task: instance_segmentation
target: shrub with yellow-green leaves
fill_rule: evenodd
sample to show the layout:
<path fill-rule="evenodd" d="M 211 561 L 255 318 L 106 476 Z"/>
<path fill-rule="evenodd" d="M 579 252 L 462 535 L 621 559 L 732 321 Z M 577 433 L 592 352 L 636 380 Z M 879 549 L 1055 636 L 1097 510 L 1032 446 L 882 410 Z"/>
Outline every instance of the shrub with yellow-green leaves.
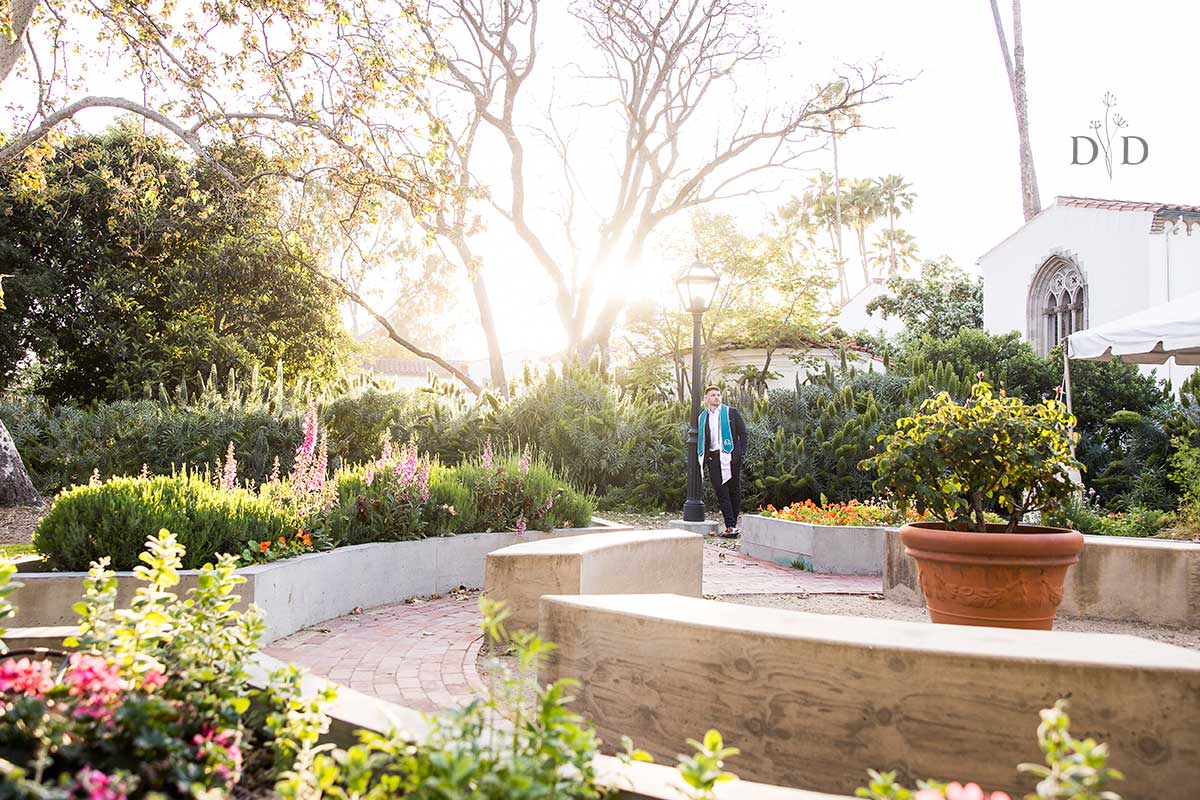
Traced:
<path fill-rule="evenodd" d="M 1006 519 L 1006 530 L 1014 532 L 1026 514 L 1034 510 L 1054 512 L 1070 499 L 1076 487 L 1070 472 L 1080 466 L 1072 452 L 1074 419 L 1057 398 L 1029 404 L 1019 398 L 993 392 L 991 386 L 981 380 L 973 386 L 967 401 L 959 403 L 944 391 L 924 402 L 916 415 L 898 419 L 894 433 L 879 438 L 888 442 L 885 451 L 864 461 L 861 466 L 878 470 L 877 490 L 891 492 L 901 504 L 914 506 L 921 513 L 930 513 L 949 526 L 964 526 L 977 531 L 986 531 L 985 511 L 994 505 Z"/>

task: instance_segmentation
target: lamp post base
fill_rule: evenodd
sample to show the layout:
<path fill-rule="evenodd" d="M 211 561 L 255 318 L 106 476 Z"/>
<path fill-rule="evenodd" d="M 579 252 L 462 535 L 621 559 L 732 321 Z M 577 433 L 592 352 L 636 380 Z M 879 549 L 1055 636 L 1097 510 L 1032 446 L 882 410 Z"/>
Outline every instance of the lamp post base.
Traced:
<path fill-rule="evenodd" d="M 704 535 L 715 535 L 718 531 L 720 523 L 713 521 L 690 521 L 681 519 L 672 521 L 668 524 L 671 528 L 683 530 Z"/>

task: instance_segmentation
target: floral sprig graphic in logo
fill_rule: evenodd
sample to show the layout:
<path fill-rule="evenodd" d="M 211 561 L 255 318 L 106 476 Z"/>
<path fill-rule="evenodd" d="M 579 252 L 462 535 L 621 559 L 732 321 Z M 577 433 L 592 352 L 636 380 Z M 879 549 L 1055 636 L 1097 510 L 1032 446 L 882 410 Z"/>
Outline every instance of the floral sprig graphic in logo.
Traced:
<path fill-rule="evenodd" d="M 1113 159 L 1112 140 L 1119 130 L 1127 126 L 1125 119 L 1118 113 L 1114 113 L 1113 109 L 1117 104 L 1116 97 L 1110 92 L 1106 92 L 1103 99 L 1105 110 L 1103 120 L 1094 120 L 1090 123 L 1089 127 L 1095 134 L 1104 155 L 1106 170 L 1109 178 L 1112 178 Z"/>

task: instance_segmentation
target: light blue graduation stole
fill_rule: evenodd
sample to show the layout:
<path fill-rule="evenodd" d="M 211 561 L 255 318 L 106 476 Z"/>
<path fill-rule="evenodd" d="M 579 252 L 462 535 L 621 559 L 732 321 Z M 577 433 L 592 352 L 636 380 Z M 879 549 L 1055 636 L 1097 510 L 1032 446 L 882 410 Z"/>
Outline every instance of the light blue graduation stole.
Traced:
<path fill-rule="evenodd" d="M 720 417 L 721 449 L 726 453 L 732 453 L 734 448 L 730 423 L 728 406 L 721 404 L 719 413 Z M 704 443 L 706 435 L 702 432 L 706 430 L 708 411 L 704 410 L 700 415 L 697 422 L 699 435 L 698 436 L 697 451 L 698 457 L 703 458 L 704 452 Z"/>

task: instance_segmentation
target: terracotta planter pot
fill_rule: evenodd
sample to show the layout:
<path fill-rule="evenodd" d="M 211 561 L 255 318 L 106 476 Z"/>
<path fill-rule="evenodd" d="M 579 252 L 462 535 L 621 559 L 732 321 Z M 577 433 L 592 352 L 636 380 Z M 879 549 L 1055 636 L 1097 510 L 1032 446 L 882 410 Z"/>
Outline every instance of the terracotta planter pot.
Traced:
<path fill-rule="evenodd" d="M 901 528 L 900 535 L 907 551 L 917 562 L 920 581 L 932 622 L 942 623 L 1050 630 L 1063 595 L 1064 578 L 1069 567 L 1077 562 L 1085 540 L 1079 532 L 1067 529 L 1020 525 L 1017 532 L 1006 533 L 1003 525 L 988 525 L 987 533 L 946 529 L 942 523 L 913 523 Z"/>

